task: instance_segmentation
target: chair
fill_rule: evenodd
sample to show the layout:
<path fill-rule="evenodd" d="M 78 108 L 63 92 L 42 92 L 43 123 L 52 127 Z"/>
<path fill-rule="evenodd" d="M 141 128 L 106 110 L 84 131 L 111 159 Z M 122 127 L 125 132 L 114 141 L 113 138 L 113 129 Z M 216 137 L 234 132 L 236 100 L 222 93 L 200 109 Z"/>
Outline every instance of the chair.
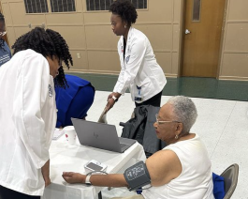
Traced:
<path fill-rule="evenodd" d="M 239 169 L 239 165 L 237 164 L 231 164 L 221 175 L 223 178 L 224 176 L 225 192 L 226 193 L 224 199 L 230 199 L 237 185 L 238 181 Z"/>

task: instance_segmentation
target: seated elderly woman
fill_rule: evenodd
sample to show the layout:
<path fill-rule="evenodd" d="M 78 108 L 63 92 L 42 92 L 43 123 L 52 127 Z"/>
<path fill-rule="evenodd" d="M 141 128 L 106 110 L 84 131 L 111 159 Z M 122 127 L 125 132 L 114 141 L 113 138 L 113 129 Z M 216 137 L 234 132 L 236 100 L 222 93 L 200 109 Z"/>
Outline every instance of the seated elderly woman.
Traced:
<path fill-rule="evenodd" d="M 158 138 L 164 141 L 168 144 L 164 149 L 157 152 L 148 158 L 145 164 L 144 164 L 149 174 L 146 178 L 150 178 L 151 187 L 142 191 L 142 194 L 131 197 L 132 198 L 136 198 L 155 199 L 153 198 L 169 199 L 173 198 L 180 199 L 190 198 L 191 199 L 213 199 L 213 187 L 211 165 L 207 150 L 205 146 L 198 135 L 194 133 L 189 132 L 197 117 L 197 111 L 195 106 L 191 99 L 183 96 L 177 96 L 169 99 L 169 100 L 160 110 L 157 116 L 154 125 L 156 132 Z M 120 187 L 128 187 L 132 186 L 132 182 L 130 182 L 126 172 L 122 174 L 96 175 L 83 175 L 78 173 L 68 172 L 63 172 L 63 178 L 69 183 L 84 183 L 91 184 L 95 186 Z"/>
<path fill-rule="evenodd" d="M 56 96 L 56 104 L 58 112 L 57 113 L 57 119 L 56 126 L 57 128 L 72 125 L 71 118 L 71 117 L 85 119 L 86 115 L 87 117 L 87 112 L 91 106 L 94 100 L 95 90 L 95 89 L 91 84 L 89 81 L 83 79 L 76 76 L 66 74 L 65 76 L 68 86 L 67 88 L 57 87 L 55 88 Z"/>

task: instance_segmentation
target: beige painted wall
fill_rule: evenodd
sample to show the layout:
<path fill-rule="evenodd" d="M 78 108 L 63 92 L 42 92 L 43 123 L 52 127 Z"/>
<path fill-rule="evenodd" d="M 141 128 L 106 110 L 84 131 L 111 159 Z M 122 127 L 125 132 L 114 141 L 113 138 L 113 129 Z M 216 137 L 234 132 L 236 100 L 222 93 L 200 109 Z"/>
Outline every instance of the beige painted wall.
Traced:
<path fill-rule="evenodd" d="M 74 61 L 74 66 L 70 71 L 82 72 L 115 74 L 119 74 L 120 66 L 117 51 L 117 42 L 119 38 L 112 33 L 110 22 L 110 14 L 108 11 L 86 12 L 86 4 L 85 0 L 76 0 L 76 12 L 66 13 L 26 14 L 23 0 L 1 0 L 6 22 L 10 45 L 12 45 L 17 38 L 34 27 L 44 24 L 46 28 L 50 28 L 60 32 L 67 41 Z M 138 10 L 138 19 L 135 27 L 144 32 L 148 37 L 154 49 L 155 54 L 159 63 L 167 76 L 177 76 L 178 72 L 180 56 L 180 41 L 181 35 L 180 31 L 181 21 L 181 4 L 182 0 L 148 0 L 148 9 L 144 10 Z"/>
<path fill-rule="evenodd" d="M 227 6 L 226 19 L 224 23 L 224 29 L 222 49 L 220 67 L 219 75 L 219 79 L 225 79 L 248 80 L 248 10 L 247 12 L 248 4 L 248 0 L 227 0 Z"/>
<path fill-rule="evenodd" d="M 76 12 L 64 13 L 26 14 L 23 0 L 1 0 L 2 7 L 6 20 L 9 42 L 11 46 L 17 38 L 31 29 L 36 26 L 44 26 L 60 32 L 67 41 L 74 61 L 74 65 L 71 71 L 76 72 L 82 72 L 108 74 L 118 74 L 120 69 L 119 59 L 117 52 L 117 42 L 119 38 L 112 33 L 110 23 L 110 14 L 108 11 L 86 12 L 86 0 L 76 0 Z M 142 10 L 138 10 L 138 19 L 135 27 L 145 33 L 149 38 L 158 61 L 167 76 L 177 77 L 179 73 L 181 56 L 182 21 L 183 11 L 183 0 L 148 0 L 148 9 Z M 248 4 L 248 0 L 227 0 L 227 9 L 222 40 L 222 50 L 220 55 L 219 78 L 225 79 L 248 80 L 248 14 L 247 10 Z M 48 0 L 49 11 L 50 7 Z"/>

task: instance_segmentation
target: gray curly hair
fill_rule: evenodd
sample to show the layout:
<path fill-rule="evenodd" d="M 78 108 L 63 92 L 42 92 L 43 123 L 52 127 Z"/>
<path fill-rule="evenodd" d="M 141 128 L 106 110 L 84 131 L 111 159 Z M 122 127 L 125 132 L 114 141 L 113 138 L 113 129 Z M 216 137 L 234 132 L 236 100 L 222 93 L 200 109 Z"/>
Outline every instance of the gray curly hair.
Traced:
<path fill-rule="evenodd" d="M 195 122 L 198 115 L 197 112 L 195 105 L 192 100 L 184 96 L 176 96 L 169 99 L 168 102 L 170 104 L 173 106 L 173 111 L 175 119 L 176 120 L 183 123 L 183 129 L 182 134 L 188 133 Z"/>

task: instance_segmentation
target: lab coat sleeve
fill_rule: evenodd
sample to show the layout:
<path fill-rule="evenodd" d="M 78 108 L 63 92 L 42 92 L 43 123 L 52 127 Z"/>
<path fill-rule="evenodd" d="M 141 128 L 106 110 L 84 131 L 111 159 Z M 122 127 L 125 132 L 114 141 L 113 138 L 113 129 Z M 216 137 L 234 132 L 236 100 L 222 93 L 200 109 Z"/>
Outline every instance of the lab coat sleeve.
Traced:
<path fill-rule="evenodd" d="M 17 128 L 16 130 L 24 147 L 26 148 L 27 154 L 37 169 L 41 168 L 45 164 L 49 158 L 49 150 L 48 142 L 46 138 L 45 125 L 44 119 L 42 117 L 41 111 L 43 107 L 48 96 L 48 87 L 50 80 L 49 69 L 49 65 L 46 59 L 42 55 L 36 54 L 32 54 L 24 59 L 22 64 L 21 69 L 18 74 L 18 78 L 17 83 L 19 86 L 18 91 L 15 92 L 15 97 L 13 119 Z"/>
<path fill-rule="evenodd" d="M 137 40 L 132 43 L 130 53 L 127 53 L 126 56 L 125 60 L 123 60 L 125 67 L 122 67 L 122 69 L 120 73 L 116 84 L 114 88 L 114 92 L 117 92 L 121 94 L 124 94 L 127 89 L 130 85 L 131 82 L 133 82 L 137 75 L 137 74 L 142 66 L 143 60 L 147 49 L 145 44 L 146 42 L 147 41 L 135 39 Z M 121 53 L 120 57 L 122 55 Z"/>

